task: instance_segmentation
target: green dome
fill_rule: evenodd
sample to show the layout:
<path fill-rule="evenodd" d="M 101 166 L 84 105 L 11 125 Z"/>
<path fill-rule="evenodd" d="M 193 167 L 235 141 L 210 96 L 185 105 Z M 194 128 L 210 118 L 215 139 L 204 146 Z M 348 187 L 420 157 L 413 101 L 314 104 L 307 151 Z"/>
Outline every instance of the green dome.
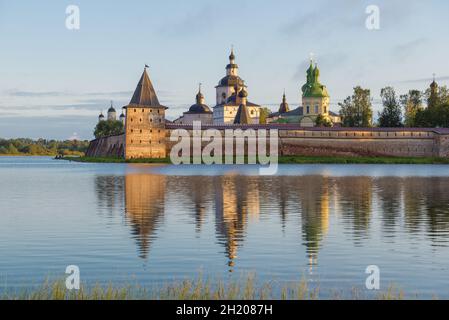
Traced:
<path fill-rule="evenodd" d="M 329 95 L 325 86 L 320 83 L 319 80 L 320 72 L 317 66 L 313 67 L 313 65 L 312 61 L 311 61 L 309 69 L 307 71 L 307 82 L 302 87 L 303 97 L 329 97 Z"/>
<path fill-rule="evenodd" d="M 303 97 L 329 97 L 328 91 L 327 90 L 325 86 L 318 83 L 311 86 L 306 87 L 305 90 L 303 88 Z"/>

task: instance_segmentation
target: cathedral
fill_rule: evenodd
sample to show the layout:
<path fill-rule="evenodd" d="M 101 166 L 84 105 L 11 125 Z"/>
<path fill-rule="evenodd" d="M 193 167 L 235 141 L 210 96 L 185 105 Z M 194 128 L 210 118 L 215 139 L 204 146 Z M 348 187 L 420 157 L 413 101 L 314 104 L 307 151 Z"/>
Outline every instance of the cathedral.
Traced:
<path fill-rule="evenodd" d="M 326 86 L 322 85 L 319 80 L 320 74 L 317 64 L 313 65 L 313 60 L 311 60 L 310 65 L 306 72 L 306 82 L 302 87 L 302 106 L 290 111 L 290 109 L 284 92 L 283 98 L 278 111 L 269 115 L 267 122 L 270 123 L 299 123 L 301 127 L 312 127 L 316 125 L 316 119 L 320 115 L 332 125 L 337 125 L 341 123 L 341 119 L 339 115 L 333 112 L 329 109 L 330 99 Z"/>
<path fill-rule="evenodd" d="M 229 57 L 229 63 L 226 67 L 226 76 L 221 79 L 216 87 L 216 104 L 213 110 L 213 114 L 214 124 L 258 124 L 259 122 L 260 112 L 261 106 L 251 102 L 247 99 L 248 95 L 247 88 L 244 81 L 238 76 L 238 66 L 235 61 L 235 57 L 234 50 L 231 50 L 231 53 Z"/>
<path fill-rule="evenodd" d="M 229 57 L 229 63 L 226 67 L 226 76 L 221 79 L 216 87 L 216 104 L 213 108 L 213 112 L 205 103 L 205 99 L 200 89 L 196 97 L 196 103 L 190 107 L 188 111 L 183 114 L 180 118 L 174 120 L 174 123 L 183 124 L 192 124 L 193 121 L 201 121 L 202 124 L 214 124 L 218 125 L 229 124 L 259 124 L 260 112 L 261 106 L 247 100 L 248 94 L 247 87 L 242 79 L 238 76 L 238 66 L 235 61 L 235 56 L 233 48 Z"/>

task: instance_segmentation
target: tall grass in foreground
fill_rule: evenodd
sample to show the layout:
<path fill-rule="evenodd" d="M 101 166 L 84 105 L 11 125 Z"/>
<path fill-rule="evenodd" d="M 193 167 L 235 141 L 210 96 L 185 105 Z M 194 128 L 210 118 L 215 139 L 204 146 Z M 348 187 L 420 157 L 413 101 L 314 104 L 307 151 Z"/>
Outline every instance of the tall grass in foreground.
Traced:
<path fill-rule="evenodd" d="M 90 288 L 82 287 L 78 290 L 67 290 L 64 281 L 46 281 L 40 287 L 30 290 L 26 290 L 19 292 L 6 292 L 0 295 L 0 300 L 270 300 L 320 300 L 320 288 L 309 288 L 307 281 L 303 280 L 282 286 L 274 283 L 264 283 L 256 285 L 255 276 L 248 276 L 240 281 L 233 281 L 226 283 L 221 281 L 213 282 L 209 279 L 204 281 L 201 277 L 194 280 L 185 280 L 158 287 L 146 288 L 138 285 L 116 286 L 111 284 L 104 286 L 98 284 Z M 324 299 L 363 299 L 400 300 L 406 298 L 403 291 L 398 289 L 394 286 L 390 286 L 387 291 L 378 293 L 369 297 L 365 296 L 365 291 L 354 288 L 351 292 L 331 291 Z M 415 300 L 418 296 L 407 297 Z"/>

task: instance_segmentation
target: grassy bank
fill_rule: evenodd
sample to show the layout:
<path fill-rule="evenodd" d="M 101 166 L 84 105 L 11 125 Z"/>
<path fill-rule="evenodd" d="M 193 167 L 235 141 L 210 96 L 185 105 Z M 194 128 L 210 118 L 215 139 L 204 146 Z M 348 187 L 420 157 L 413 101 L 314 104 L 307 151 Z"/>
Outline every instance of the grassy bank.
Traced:
<path fill-rule="evenodd" d="M 205 280 L 201 278 L 173 283 L 159 287 L 145 288 L 138 285 L 120 286 L 109 285 L 105 286 L 97 285 L 89 288 L 83 287 L 78 290 L 67 290 L 64 281 L 45 282 L 41 287 L 16 293 L 8 293 L 0 294 L 0 299 L 5 300 L 265 300 L 269 299 L 280 300 L 296 300 L 343 299 L 369 299 L 392 300 L 410 299 L 419 298 L 415 296 L 406 296 L 402 291 L 394 286 L 390 286 L 385 290 L 368 296 L 366 290 L 353 288 L 347 292 L 336 290 L 331 290 L 323 297 L 320 288 L 309 288 L 307 281 L 300 281 L 281 286 L 275 282 L 268 282 L 257 285 L 254 276 L 247 276 L 238 281 L 233 281 L 226 284 L 220 281 L 213 283 L 209 280 Z"/>
<path fill-rule="evenodd" d="M 424 158 L 404 157 L 337 157 L 315 156 L 280 156 L 278 160 L 279 164 L 449 164 L 449 159 L 445 158 L 432 158 L 428 157 Z M 159 159 L 132 159 L 126 160 L 121 158 L 111 157 L 64 157 L 63 160 L 67 160 L 79 162 L 94 163 L 149 163 L 170 164 L 171 162 L 169 158 Z"/>

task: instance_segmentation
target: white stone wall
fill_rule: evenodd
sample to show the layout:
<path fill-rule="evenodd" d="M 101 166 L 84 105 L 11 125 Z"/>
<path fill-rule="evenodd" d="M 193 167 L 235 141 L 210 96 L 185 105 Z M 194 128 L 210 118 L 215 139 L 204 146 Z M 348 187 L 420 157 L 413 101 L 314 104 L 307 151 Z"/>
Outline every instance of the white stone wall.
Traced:
<path fill-rule="evenodd" d="M 215 107 L 213 113 L 213 124 L 233 124 L 238 111 L 239 106 L 221 106 L 219 107 Z M 260 107 L 247 106 L 249 113 L 252 120 L 252 124 L 259 124 L 260 114 Z"/>
<path fill-rule="evenodd" d="M 200 121 L 202 125 L 203 124 L 213 124 L 213 114 L 211 113 L 198 114 L 184 113 L 184 115 L 180 118 L 175 121 L 175 123 L 184 124 L 191 124 L 195 121 Z"/>

